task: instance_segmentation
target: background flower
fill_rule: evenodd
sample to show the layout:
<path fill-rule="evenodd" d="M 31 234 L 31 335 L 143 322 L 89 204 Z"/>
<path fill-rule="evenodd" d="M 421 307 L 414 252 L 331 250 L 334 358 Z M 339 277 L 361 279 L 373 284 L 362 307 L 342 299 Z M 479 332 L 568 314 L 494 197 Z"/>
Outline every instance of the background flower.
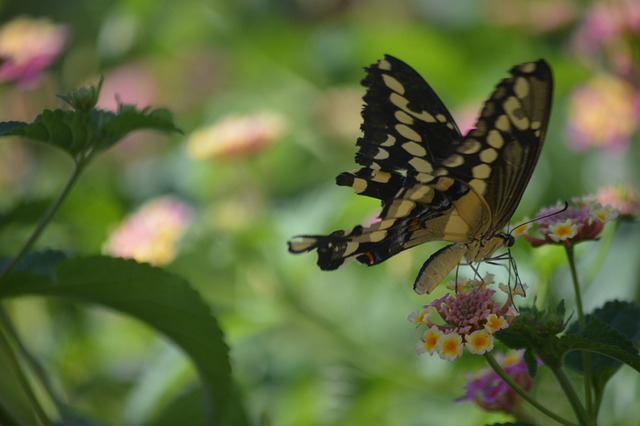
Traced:
<path fill-rule="evenodd" d="M 148 262 L 155 265 L 163 265 L 168 263 L 175 257 L 178 239 L 183 235 L 191 220 L 192 214 L 191 208 L 183 202 L 167 196 L 149 201 L 142 205 L 138 210 L 123 221 L 110 235 L 103 247 L 103 253 L 124 258 L 131 258 L 141 262 Z"/>
<path fill-rule="evenodd" d="M 541 209 L 536 215 L 537 219 L 526 226 L 525 230 L 519 230 L 513 235 L 521 235 L 535 247 L 547 244 L 573 245 L 579 242 L 597 239 L 606 223 L 616 218 L 618 213 L 612 206 L 603 206 L 595 201 L 595 197 L 585 197 L 572 200 L 572 204 L 565 207 L 563 203 L 559 203 L 554 206 Z"/>
<path fill-rule="evenodd" d="M 54 24 L 48 19 L 44 18 L 39 19 L 22 16 L 16 18 L 0 27 L 0 57 L 4 62 L 0 64 L 0 82 L 13 81 L 26 88 L 35 86 L 42 73 L 55 59 L 62 51 L 67 41 L 68 32 L 65 26 Z"/>
<path fill-rule="evenodd" d="M 262 112 L 251 115 L 242 116 L 238 115 L 228 115 L 212 125 L 194 131 L 188 139 L 188 149 L 190 154 L 194 159 L 227 158 L 237 157 L 257 152 L 277 141 L 282 135 L 285 128 L 285 119 L 280 115 L 273 112 Z"/>
<path fill-rule="evenodd" d="M 469 377 L 465 387 L 467 391 L 465 395 L 457 400 L 460 401 L 472 401 L 484 409 L 490 411 L 502 411 L 508 413 L 515 413 L 523 398 L 517 394 L 491 368 L 486 368 L 476 374 Z M 512 377 L 515 382 L 526 391 L 530 390 L 533 384 L 533 378 L 529 375 L 526 364 L 523 357 L 523 351 L 512 352 L 509 356 L 496 355 L 498 362 L 508 375 Z"/>
<path fill-rule="evenodd" d="M 640 117 L 640 98 L 636 89 L 629 83 L 612 75 L 600 74 L 592 78 L 585 84 L 575 89 L 569 101 L 569 118 L 567 122 L 567 136 L 572 147 L 581 150 L 597 147 L 619 150 L 626 149 L 632 136 L 638 129 L 638 121 Z"/>

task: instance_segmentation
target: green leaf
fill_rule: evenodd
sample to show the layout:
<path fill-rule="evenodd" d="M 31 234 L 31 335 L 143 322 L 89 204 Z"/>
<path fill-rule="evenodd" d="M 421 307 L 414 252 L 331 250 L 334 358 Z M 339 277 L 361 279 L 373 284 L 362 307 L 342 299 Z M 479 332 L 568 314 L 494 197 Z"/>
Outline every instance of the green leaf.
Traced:
<path fill-rule="evenodd" d="M 577 322 L 571 324 L 562 340 L 562 344 L 567 348 L 587 350 L 598 353 L 590 356 L 590 365 L 591 375 L 596 393 L 600 396 L 609 379 L 619 370 L 623 362 L 628 364 L 637 370 L 640 368 L 640 359 L 636 348 L 640 335 L 640 306 L 631 303 L 619 301 L 611 301 L 585 317 L 587 324 L 585 329 L 581 330 Z M 580 372 L 584 371 L 582 355 L 576 351 L 566 355 L 565 362 L 568 367 Z"/>
<path fill-rule="evenodd" d="M 14 121 L 11 121 L 7 122 L 0 122 L 0 136 L 3 136 L 16 129 L 22 128 L 28 125 L 26 124 L 28 123 Z"/>
<path fill-rule="evenodd" d="M 566 325 L 564 319 L 565 312 L 564 303 L 560 302 L 555 311 L 550 310 L 540 311 L 535 306 L 520 308 L 520 313 L 507 328 L 496 333 L 496 338 L 511 349 L 525 349 L 526 359 L 530 373 L 535 373 L 535 356 L 540 357 L 545 363 L 558 366 L 562 358 L 561 349 L 558 345 L 558 334 L 563 331 Z"/>
<path fill-rule="evenodd" d="M 34 122 L 21 127 L 14 127 L 13 130 L 6 132 L 5 136 L 12 135 L 25 137 L 38 142 L 54 146 L 65 151 L 75 158 L 80 154 L 84 153 L 91 148 L 91 144 L 97 140 L 98 129 L 92 121 L 90 113 L 83 111 L 67 111 L 58 109 L 56 110 L 45 110 L 35 118 Z"/>
<path fill-rule="evenodd" d="M 173 122 L 172 114 L 166 109 L 154 109 L 146 108 L 139 111 L 135 106 L 120 104 L 117 113 L 96 109 L 89 109 L 81 108 L 74 110 L 45 110 L 37 116 L 33 123 L 7 122 L 0 122 L 0 136 L 21 136 L 59 148 L 68 153 L 76 162 L 92 154 L 106 150 L 121 140 L 128 134 L 134 131 L 144 129 L 166 132 L 180 132 Z M 91 105 L 91 100 L 79 100 L 83 106 L 87 102 Z M 89 98 L 97 93 L 87 93 Z M 72 102 L 72 98 L 62 98 Z"/>
<path fill-rule="evenodd" d="M 189 419 L 190 424 L 203 424 L 204 420 L 204 414 L 202 411 L 202 406 L 198 392 L 194 389 L 181 394 L 167 404 L 159 415 L 149 421 L 145 422 L 145 426 L 170 426 L 184 423 L 185 418 Z"/>
<path fill-rule="evenodd" d="M 29 272 L 33 274 L 46 275 L 52 275 L 55 268 L 60 262 L 68 258 L 67 254 L 59 250 L 42 250 L 44 251 L 34 252 L 29 254 L 21 258 L 13 270 L 19 272 Z M 5 266 L 9 261 L 8 259 L 0 259 L 0 270 L 3 270 Z"/>
<path fill-rule="evenodd" d="M 23 201 L 13 207 L 5 213 L 0 214 L 0 229 L 9 225 L 18 223 L 25 224 L 35 224 L 49 207 L 53 201 L 49 200 L 45 200 L 35 200 Z"/>
<path fill-rule="evenodd" d="M 125 136 L 133 131 L 142 129 L 155 130 L 163 132 L 182 132 L 174 124 L 172 115 L 169 110 L 161 108 L 150 110 L 148 107 L 141 111 L 137 110 L 135 106 L 120 104 L 118 113 L 110 118 L 106 124 L 104 131 L 106 136 L 104 148 L 106 149 Z"/>
<path fill-rule="evenodd" d="M 34 295 L 57 297 L 102 305 L 138 318 L 165 335 L 185 351 L 195 365 L 201 378 L 205 402 L 205 411 L 211 424 L 221 424 L 246 425 L 247 421 L 232 381 L 227 346 L 217 322 L 210 312 L 209 308 L 187 282 L 158 268 L 132 261 L 101 256 L 60 261 L 49 273 L 37 273 L 21 271 L 12 272 L 0 282 L 0 298 Z"/>

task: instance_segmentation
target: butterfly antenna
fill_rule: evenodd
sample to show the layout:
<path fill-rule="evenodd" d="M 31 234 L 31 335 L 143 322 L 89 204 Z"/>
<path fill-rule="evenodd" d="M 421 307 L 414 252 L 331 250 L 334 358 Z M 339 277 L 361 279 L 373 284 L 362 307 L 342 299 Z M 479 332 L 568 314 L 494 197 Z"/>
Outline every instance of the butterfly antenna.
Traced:
<path fill-rule="evenodd" d="M 564 207 L 556 211 L 547 214 L 543 216 L 537 217 L 535 218 L 522 223 L 512 229 L 516 229 L 527 225 L 534 222 L 554 216 L 563 212 L 567 210 L 568 208 L 568 202 L 564 201 Z M 511 231 L 510 231 L 506 233 L 511 236 Z"/>

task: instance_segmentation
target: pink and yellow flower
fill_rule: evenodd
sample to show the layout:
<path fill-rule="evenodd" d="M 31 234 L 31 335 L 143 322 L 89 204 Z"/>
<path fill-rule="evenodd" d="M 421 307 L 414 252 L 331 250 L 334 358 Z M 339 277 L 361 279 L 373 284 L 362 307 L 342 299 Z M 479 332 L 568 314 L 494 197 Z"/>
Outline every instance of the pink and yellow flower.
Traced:
<path fill-rule="evenodd" d="M 230 115 L 210 126 L 195 130 L 188 139 L 188 152 L 192 158 L 200 160 L 216 158 L 233 158 L 251 154 L 259 151 L 279 140 L 284 132 L 286 121 L 281 115 L 274 112 L 263 112 L 244 116 Z"/>
<path fill-rule="evenodd" d="M 621 218 L 635 218 L 640 216 L 640 193 L 633 188 L 622 184 L 617 184 L 603 187 L 597 192 L 596 197 L 597 201 L 602 205 L 609 205 L 613 207 L 618 211 Z"/>
<path fill-rule="evenodd" d="M 634 87 L 626 81 L 611 75 L 602 74 L 593 78 L 575 90 L 571 96 L 569 103 L 569 117 L 567 123 L 567 137 L 572 147 L 578 150 L 585 150 L 591 148 L 606 148 L 614 151 L 624 149 L 628 146 L 631 136 L 639 129 L 637 124 L 640 117 L 639 102 L 640 96 Z"/>
<path fill-rule="evenodd" d="M 45 69 L 49 67 L 65 46 L 68 37 L 66 26 L 58 25 L 44 18 L 38 19 L 22 16 L 16 18 L 0 27 L 0 59 L 5 62 L 0 63 L 0 82 L 15 81 L 22 87 L 29 88 L 35 85 Z"/>
<path fill-rule="evenodd" d="M 134 259 L 140 262 L 148 262 L 155 265 L 164 265 L 170 262 L 175 257 L 178 241 L 190 223 L 192 215 L 192 209 L 186 204 L 172 197 L 167 196 L 152 200 L 142 205 L 138 210 L 123 221 L 110 235 L 103 247 L 103 253 L 114 256 Z"/>
<path fill-rule="evenodd" d="M 535 247 L 547 244 L 560 244 L 568 246 L 579 242 L 597 239 L 603 230 L 604 225 L 617 217 L 617 210 L 610 206 L 604 206 L 597 202 L 594 197 L 585 197 L 572 200 L 572 204 L 565 209 L 563 204 L 559 203 L 552 207 L 542 209 L 536 214 L 537 219 L 529 225 L 525 232 L 519 232 L 517 235 L 521 235 Z"/>
<path fill-rule="evenodd" d="M 640 3 L 635 0 L 608 0 L 592 2 L 583 19 L 573 37 L 572 44 L 576 53 L 581 57 L 592 63 L 602 63 L 604 58 L 617 73 L 627 78 L 632 78 L 638 71 L 637 55 L 634 55 L 634 49 L 640 38 Z"/>
<path fill-rule="evenodd" d="M 427 327 L 420 341 L 416 343 L 416 349 L 419 354 L 427 353 L 431 354 L 436 353 L 443 359 L 452 360 L 462 355 L 464 348 L 473 354 L 483 354 L 493 349 L 494 335 L 497 331 L 506 328 L 517 314 L 512 304 L 514 293 L 508 286 L 500 286 L 501 290 L 510 295 L 503 304 L 493 301 L 496 291 L 486 287 L 493 282 L 493 275 L 487 274 L 483 281 L 475 280 L 467 280 L 456 285 L 450 285 L 450 289 L 455 291 L 433 301 L 419 312 L 411 314 L 408 319 L 418 326 L 423 325 Z"/>

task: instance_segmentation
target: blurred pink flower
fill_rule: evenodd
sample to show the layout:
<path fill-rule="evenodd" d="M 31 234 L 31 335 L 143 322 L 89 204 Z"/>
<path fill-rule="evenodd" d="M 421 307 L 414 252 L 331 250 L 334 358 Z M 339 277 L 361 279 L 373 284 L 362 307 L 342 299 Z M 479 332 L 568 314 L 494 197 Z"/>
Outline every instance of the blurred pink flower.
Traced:
<path fill-rule="evenodd" d="M 142 205 L 138 210 L 123 221 L 109 236 L 103 247 L 103 253 L 114 256 L 134 259 L 140 262 L 148 262 L 155 265 L 165 265 L 175 258 L 177 242 L 191 222 L 193 213 L 190 206 L 170 196 L 166 196 L 149 201 Z"/>
<path fill-rule="evenodd" d="M 215 158 L 233 158 L 255 153 L 274 143 L 279 140 L 284 131 L 286 123 L 284 117 L 276 113 L 267 111 L 246 116 L 232 115 L 226 116 L 213 125 L 195 130 L 188 139 L 188 151 L 191 157 L 199 160 Z"/>
<path fill-rule="evenodd" d="M 490 14 L 489 18 L 490 22 L 505 26 L 521 28 L 537 33 L 553 31 L 566 26 L 574 20 L 577 14 L 577 6 L 574 0 L 528 0 L 515 2 L 512 0 L 485 0 L 489 7 L 485 8 Z"/>
<path fill-rule="evenodd" d="M 608 59 L 615 70 L 623 76 L 630 77 L 640 64 L 634 62 L 634 50 L 640 40 L 640 3 L 636 0 L 603 0 L 593 2 L 591 7 L 587 11 L 582 22 L 573 36 L 572 44 L 577 54 L 587 59 L 591 58 L 598 62 L 601 55 Z"/>
<path fill-rule="evenodd" d="M 597 201 L 602 205 L 609 205 L 616 209 L 619 213 L 619 218 L 637 218 L 640 214 L 640 193 L 632 187 L 621 184 L 616 184 L 603 187 L 599 189 L 596 195 Z"/>
<path fill-rule="evenodd" d="M 582 150 L 593 147 L 602 147 L 614 150 L 621 150 L 626 148 L 633 133 L 638 130 L 638 121 L 640 117 L 640 96 L 631 84 L 611 75 L 601 74 L 594 77 L 585 84 L 577 88 L 573 93 L 569 101 L 569 116 L 566 129 L 569 142 L 575 149 Z"/>
<path fill-rule="evenodd" d="M 482 408 L 488 411 L 501 411 L 512 414 L 517 413 L 519 404 L 522 402 L 522 398 L 490 368 L 485 368 L 478 373 L 467 378 L 466 394 L 456 401 L 473 401 Z M 521 387 L 526 391 L 530 390 L 533 384 L 533 378 L 529 375 L 527 367 L 523 357 L 523 351 L 517 351 L 508 356 L 496 356 L 497 361 L 507 374 Z"/>
<path fill-rule="evenodd" d="M 13 81 L 17 82 L 21 87 L 28 88 L 35 86 L 43 72 L 62 51 L 67 41 L 68 33 L 65 26 L 54 24 L 44 17 L 39 19 L 22 16 L 16 18 L 0 27 L 0 57 L 4 62 L 0 64 L 0 82 Z"/>
<path fill-rule="evenodd" d="M 103 109 L 116 112 L 120 103 L 135 105 L 139 108 L 143 108 L 152 105 L 156 97 L 157 87 L 154 77 L 150 72 L 146 70 L 142 64 L 136 63 L 131 63 L 109 71 L 105 77 L 97 107 Z"/>

